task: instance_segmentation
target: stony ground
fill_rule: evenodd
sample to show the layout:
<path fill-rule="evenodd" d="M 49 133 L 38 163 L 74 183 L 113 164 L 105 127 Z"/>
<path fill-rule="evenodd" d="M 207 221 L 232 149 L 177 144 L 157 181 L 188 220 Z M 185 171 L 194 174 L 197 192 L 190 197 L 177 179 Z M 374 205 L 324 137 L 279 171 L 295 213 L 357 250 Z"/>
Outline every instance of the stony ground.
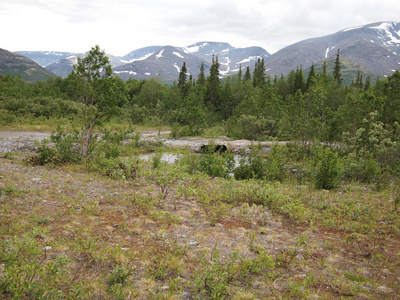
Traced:
<path fill-rule="evenodd" d="M 282 265 L 264 274 L 254 275 L 249 284 L 234 283 L 230 288 L 229 296 L 238 299 L 275 299 L 282 298 L 335 299 L 348 298 L 361 299 L 400 299 L 400 282 L 399 233 L 385 237 L 376 243 L 373 257 L 362 252 L 363 246 L 345 243 L 346 232 L 326 229 L 306 224 L 296 225 L 282 215 L 273 213 L 262 207 L 235 206 L 212 227 L 202 204 L 190 197 L 178 197 L 176 190 L 172 190 L 161 206 L 156 206 L 149 211 L 133 206 L 129 199 L 140 197 L 153 197 L 158 188 L 139 178 L 133 181 L 114 180 L 91 173 L 78 166 L 46 167 L 24 164 L 24 155 L 9 154 L 0 159 L 0 188 L 16 187 L 22 193 L 2 197 L 0 203 L 0 223 L 2 227 L 18 224 L 20 229 L 27 230 L 36 226 L 48 228 L 42 237 L 42 245 L 51 247 L 49 257 L 64 254 L 74 258 L 71 272 L 85 284 L 96 285 L 96 278 L 106 278 L 112 265 L 117 263 L 134 265 L 135 272 L 130 279 L 131 289 L 126 290 L 125 297 L 146 299 L 158 294 L 157 299 L 194 299 L 197 295 L 184 284 L 194 280 L 193 275 L 200 266 L 197 259 L 211 256 L 215 249 L 220 249 L 222 261 L 229 259 L 229 255 L 236 251 L 243 257 L 254 259 L 258 254 L 256 249 L 263 249 L 277 261 L 281 259 Z M 163 253 L 175 262 L 168 265 L 169 275 L 157 280 L 149 275 L 153 262 L 151 258 Z M 3 136 L 0 140 L 0 152 L 9 152 L 1 149 L 20 150 L 32 149 L 31 137 L 15 139 Z M 112 298 L 99 286 L 95 286 L 93 299 L 105 299 Z M 90 241 L 97 245 L 92 252 L 75 246 L 77 242 Z M 181 281 L 180 288 L 173 288 L 169 282 L 177 273 Z M 217 178 L 214 182 L 201 182 L 205 188 L 213 189 L 218 183 Z M 358 274 L 363 280 L 351 279 L 344 274 Z M 2 239 L 12 236 L 12 232 L 3 229 L 7 234 Z"/>

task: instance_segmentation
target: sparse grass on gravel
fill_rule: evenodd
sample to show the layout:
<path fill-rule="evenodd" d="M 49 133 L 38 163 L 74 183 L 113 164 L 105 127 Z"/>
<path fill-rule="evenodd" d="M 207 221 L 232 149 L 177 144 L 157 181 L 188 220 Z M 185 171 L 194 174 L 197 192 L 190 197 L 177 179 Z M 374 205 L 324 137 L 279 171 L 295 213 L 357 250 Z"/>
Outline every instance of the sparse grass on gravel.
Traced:
<path fill-rule="evenodd" d="M 16 154 L 0 159 L 0 297 L 7 299 L 206 299 L 336 299 L 344 298 L 365 299 L 395 299 L 400 297 L 400 230 L 399 213 L 393 211 L 393 196 L 390 189 L 380 192 L 373 191 L 367 186 L 346 185 L 330 192 L 313 190 L 291 184 L 276 184 L 266 182 L 211 178 L 196 173 L 177 176 L 167 194 L 161 193 L 162 174 L 152 173 L 150 163 L 143 163 L 135 179 L 114 179 L 89 171 L 82 165 L 46 166 L 33 166 L 25 164 L 25 155 Z"/>

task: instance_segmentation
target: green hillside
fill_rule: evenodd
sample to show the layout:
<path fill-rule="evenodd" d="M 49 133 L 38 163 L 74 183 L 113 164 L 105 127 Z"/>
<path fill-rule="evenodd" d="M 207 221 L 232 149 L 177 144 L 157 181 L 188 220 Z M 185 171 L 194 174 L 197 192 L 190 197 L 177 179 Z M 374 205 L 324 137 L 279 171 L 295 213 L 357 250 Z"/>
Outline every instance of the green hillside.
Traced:
<path fill-rule="evenodd" d="M 30 82 L 34 82 L 48 79 L 50 77 L 56 77 L 53 73 L 45 69 L 33 61 L 21 55 L 13 53 L 9 51 L 0 48 L 0 73 L 5 75 L 9 74 L 15 76 L 19 76 L 26 81 Z"/>

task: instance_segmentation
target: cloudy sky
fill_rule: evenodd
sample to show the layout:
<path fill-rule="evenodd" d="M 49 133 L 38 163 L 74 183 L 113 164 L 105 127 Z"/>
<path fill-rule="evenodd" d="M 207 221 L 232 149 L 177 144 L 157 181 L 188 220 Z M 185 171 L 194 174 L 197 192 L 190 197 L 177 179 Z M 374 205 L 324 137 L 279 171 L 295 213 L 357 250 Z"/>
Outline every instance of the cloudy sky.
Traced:
<path fill-rule="evenodd" d="M 98 45 L 108 53 L 122 56 L 133 50 L 148 46 L 159 45 L 187 46 L 200 41 L 210 41 L 227 42 L 236 47 L 261 46 L 271 54 L 291 44 L 306 39 L 331 34 L 346 28 L 382 21 L 400 21 L 400 0 L 336 0 L 332 1 L 320 0 L 155 0 L 0 0 L 0 48 L 12 51 L 26 50 L 84 52 L 90 50 L 94 45 Z"/>

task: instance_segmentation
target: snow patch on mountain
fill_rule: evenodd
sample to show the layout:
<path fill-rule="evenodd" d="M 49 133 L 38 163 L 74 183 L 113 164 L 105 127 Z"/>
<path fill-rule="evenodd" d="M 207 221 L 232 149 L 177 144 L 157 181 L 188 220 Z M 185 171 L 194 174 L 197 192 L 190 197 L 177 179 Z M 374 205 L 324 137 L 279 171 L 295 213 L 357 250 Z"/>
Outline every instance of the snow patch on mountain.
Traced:
<path fill-rule="evenodd" d="M 177 64 L 176 62 L 174 65 L 175 69 L 176 68 L 178 72 L 179 73 L 180 73 L 180 69 L 178 65 Z"/>
<path fill-rule="evenodd" d="M 200 48 L 203 48 L 210 44 L 206 42 L 205 42 L 201 44 L 196 44 L 191 46 L 183 47 L 184 51 L 187 53 L 194 53 L 199 52 Z"/>
<path fill-rule="evenodd" d="M 242 61 L 237 62 L 237 64 L 246 63 L 257 60 L 257 59 L 261 57 L 258 56 L 251 56 L 247 58 L 242 60 Z"/>
<path fill-rule="evenodd" d="M 384 22 L 377 26 L 371 27 L 369 28 L 377 30 L 380 34 L 380 36 L 383 40 L 385 37 L 389 39 L 385 42 L 383 42 L 385 46 L 390 46 L 394 44 L 400 44 L 400 40 L 399 38 L 394 36 L 392 32 L 393 30 L 394 32 L 393 23 Z M 399 32 L 395 32 L 396 36 L 400 36 L 400 30 Z"/>
<path fill-rule="evenodd" d="M 330 47 L 329 47 L 326 49 L 325 58 L 328 58 L 328 55 L 329 51 L 334 50 L 332 49 L 336 48 L 336 46 L 332 46 Z"/>
<path fill-rule="evenodd" d="M 183 59 L 185 57 L 183 56 L 178 52 L 173 52 L 174 55 L 178 56 L 178 57 Z"/>
<path fill-rule="evenodd" d="M 126 64 L 131 63 L 137 61 L 145 60 L 146 59 L 155 53 L 150 53 L 148 54 L 147 54 L 139 58 L 128 60 L 122 60 L 121 58 L 121 62 L 126 63 Z"/>
<path fill-rule="evenodd" d="M 137 73 L 133 71 L 114 71 L 114 74 L 125 74 L 123 73 L 127 74 L 132 75 L 137 75 Z"/>
<path fill-rule="evenodd" d="M 223 66 L 226 66 L 226 70 L 224 71 L 220 70 L 220 74 L 224 76 L 228 75 L 230 72 L 230 62 L 231 62 L 228 56 L 226 59 L 226 62 L 223 62 L 219 63 Z"/>
<path fill-rule="evenodd" d="M 157 60 L 158 59 L 163 57 L 163 53 L 165 49 L 162 49 L 156 56 Z"/>
<path fill-rule="evenodd" d="M 355 26 L 357 27 L 353 27 L 342 30 L 342 32 L 345 32 L 358 29 L 365 27 L 363 26 Z"/>

